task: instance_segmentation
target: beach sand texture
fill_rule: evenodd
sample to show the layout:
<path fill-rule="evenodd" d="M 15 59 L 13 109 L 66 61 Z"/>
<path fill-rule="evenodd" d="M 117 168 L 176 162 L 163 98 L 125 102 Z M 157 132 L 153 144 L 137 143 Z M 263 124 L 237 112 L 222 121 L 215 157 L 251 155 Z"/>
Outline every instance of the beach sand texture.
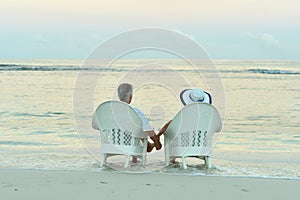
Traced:
<path fill-rule="evenodd" d="M 41 199 L 45 200 L 62 199 L 107 199 L 111 200 L 128 199 L 201 199 L 227 199 L 248 200 L 261 199 L 265 200 L 269 199 L 276 200 L 278 199 L 295 200 L 300 200 L 300 180 L 278 179 L 254 178 L 222 177 L 210 176 L 187 176 L 179 175 L 126 173 L 114 172 L 89 172 L 67 171 L 50 171 L 28 170 L 0 170 L 0 192 L 2 200 L 12 200 L 16 199 L 35 200 Z"/>

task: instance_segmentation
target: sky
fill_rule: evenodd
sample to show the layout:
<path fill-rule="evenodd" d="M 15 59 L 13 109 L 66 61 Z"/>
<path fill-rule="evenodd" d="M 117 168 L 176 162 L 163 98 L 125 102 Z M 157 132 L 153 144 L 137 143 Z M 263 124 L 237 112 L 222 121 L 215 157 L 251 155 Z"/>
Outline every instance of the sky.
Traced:
<path fill-rule="evenodd" d="M 146 27 L 154 27 L 170 29 L 184 33 L 200 44 L 208 53 L 211 59 L 300 59 L 300 1 L 294 0 L 171 0 L 83 0 L 0 0 L 0 59 L 85 59 L 95 47 L 105 41 L 125 31 Z"/>

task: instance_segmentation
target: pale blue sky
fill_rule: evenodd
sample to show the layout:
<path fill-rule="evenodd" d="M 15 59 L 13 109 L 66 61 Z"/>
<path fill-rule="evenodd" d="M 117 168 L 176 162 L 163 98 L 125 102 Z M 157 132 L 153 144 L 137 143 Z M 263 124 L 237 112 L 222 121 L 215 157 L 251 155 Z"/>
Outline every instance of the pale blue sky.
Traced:
<path fill-rule="evenodd" d="M 1 0 L 0 5 L 0 59 L 49 58 L 84 58 L 100 43 L 124 31 L 142 27 L 156 27 L 172 29 L 185 33 L 202 45 L 213 59 L 300 59 L 300 0 L 206 0 L 187 0 L 183 1 L 175 0 L 153 1 L 147 0 L 113 0 L 109 1 L 95 0 L 47 0 Z"/>

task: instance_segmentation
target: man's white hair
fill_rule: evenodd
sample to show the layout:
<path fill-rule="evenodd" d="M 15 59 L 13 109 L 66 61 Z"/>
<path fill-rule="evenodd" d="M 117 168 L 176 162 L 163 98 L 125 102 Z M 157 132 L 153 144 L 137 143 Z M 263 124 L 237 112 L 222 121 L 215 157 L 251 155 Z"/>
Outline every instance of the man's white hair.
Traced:
<path fill-rule="evenodd" d="M 131 84 L 127 83 L 123 83 L 119 85 L 118 90 L 118 96 L 121 102 L 122 101 L 127 102 L 130 98 L 132 96 L 133 88 Z"/>

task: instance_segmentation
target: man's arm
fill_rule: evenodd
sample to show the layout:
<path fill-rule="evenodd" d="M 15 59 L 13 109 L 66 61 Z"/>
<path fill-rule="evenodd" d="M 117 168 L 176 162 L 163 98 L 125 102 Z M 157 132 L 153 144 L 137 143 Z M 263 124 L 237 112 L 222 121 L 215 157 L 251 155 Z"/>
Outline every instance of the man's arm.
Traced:
<path fill-rule="evenodd" d="M 154 131 L 154 130 L 151 126 L 148 120 L 145 116 L 143 112 L 139 109 L 135 107 L 133 107 L 133 108 L 138 115 L 142 121 L 143 129 L 143 131 L 145 131 L 154 143 L 154 145 L 156 149 L 156 150 L 160 150 L 162 146 L 161 142 L 160 142 L 159 138 Z"/>

